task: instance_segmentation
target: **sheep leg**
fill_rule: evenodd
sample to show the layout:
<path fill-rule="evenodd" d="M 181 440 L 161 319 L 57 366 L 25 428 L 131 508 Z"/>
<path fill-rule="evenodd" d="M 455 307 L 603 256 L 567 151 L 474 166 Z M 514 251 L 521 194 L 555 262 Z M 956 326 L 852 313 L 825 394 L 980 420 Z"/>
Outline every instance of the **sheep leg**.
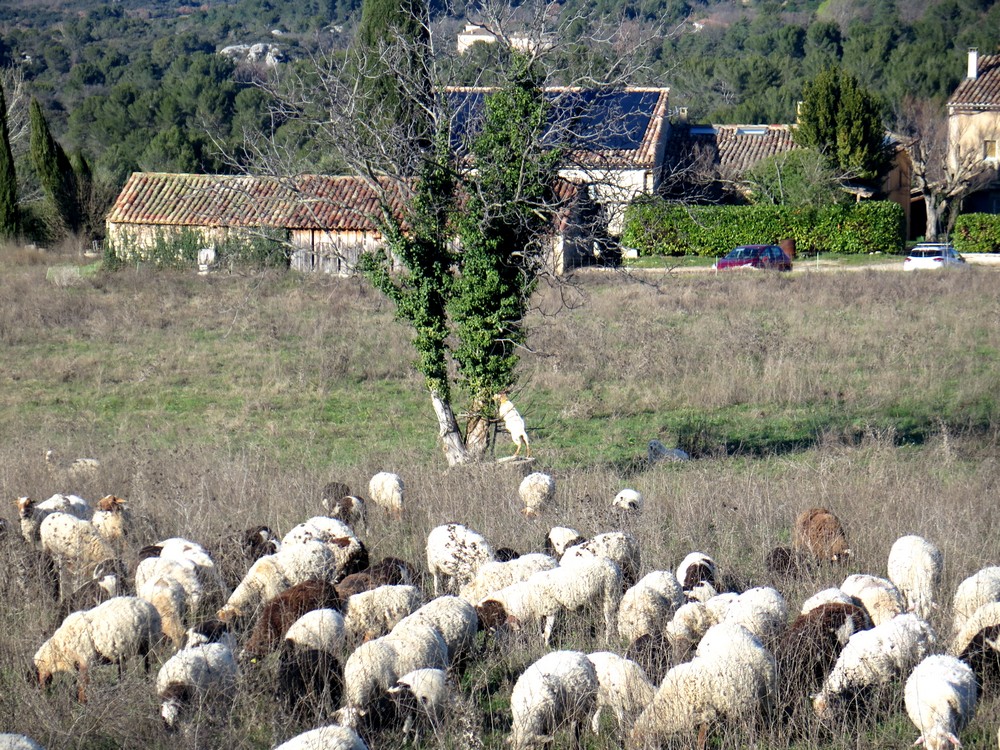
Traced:
<path fill-rule="evenodd" d="M 86 693 L 86 689 L 89 682 L 89 674 L 87 664 L 81 664 L 78 668 L 77 690 L 78 694 L 78 702 L 83 703 L 87 703 Z"/>
<path fill-rule="evenodd" d="M 707 741 L 708 723 L 702 723 L 699 728 L 696 746 L 697 750 L 705 750 Z"/>
<path fill-rule="evenodd" d="M 555 614 L 545 616 L 545 623 L 543 633 L 543 642 L 546 647 L 550 645 L 551 638 L 555 623 L 556 618 Z"/>
<path fill-rule="evenodd" d="M 599 734 L 601 713 L 602 711 L 602 707 L 598 706 L 593 715 L 591 722 L 591 729 L 594 735 Z"/>

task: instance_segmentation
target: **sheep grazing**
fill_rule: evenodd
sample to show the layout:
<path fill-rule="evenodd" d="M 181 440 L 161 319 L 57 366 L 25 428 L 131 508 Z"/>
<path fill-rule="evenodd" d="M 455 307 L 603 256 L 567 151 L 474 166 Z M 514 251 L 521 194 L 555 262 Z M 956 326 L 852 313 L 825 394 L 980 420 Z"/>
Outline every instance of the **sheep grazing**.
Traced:
<path fill-rule="evenodd" d="M 645 502 L 643 496 L 639 491 L 630 488 L 621 490 L 612 500 L 612 507 L 624 511 L 637 514 L 642 512 Z"/>
<path fill-rule="evenodd" d="M 148 655 L 162 637 L 159 614 L 151 604 L 136 597 L 116 597 L 90 610 L 70 614 L 48 640 L 43 643 L 33 657 L 39 683 L 44 686 L 51 682 L 53 675 L 60 672 L 77 672 L 78 700 L 85 703 L 90 666 L 104 663 L 116 663 L 121 671 L 124 662 L 137 655 L 143 656 L 148 670 Z"/>
<path fill-rule="evenodd" d="M 419 747 L 420 731 L 425 726 L 436 734 L 458 707 L 456 692 L 449 684 L 446 671 L 439 669 L 425 669 L 413 670 L 399 678 L 389 692 L 397 708 L 397 713 L 405 717 L 402 732 L 404 740 L 412 732 L 414 745 Z"/>
<path fill-rule="evenodd" d="M 404 675 L 417 669 L 428 668 L 446 669 L 448 662 L 448 648 L 441 634 L 436 628 L 420 623 L 412 623 L 403 629 L 396 628 L 389 634 L 361 644 L 349 657 L 344 667 L 344 705 L 337 713 L 338 721 L 347 726 L 356 727 L 363 721 L 369 725 L 377 722 L 383 707 L 389 700 L 388 690 Z"/>
<path fill-rule="evenodd" d="M 524 420 L 511 401 L 506 393 L 499 393 L 496 398 L 499 404 L 498 414 L 516 447 L 514 457 L 519 456 L 522 446 L 526 449 L 526 456 L 530 457 L 531 453 L 529 441 Z"/>
<path fill-rule="evenodd" d="M 886 685 L 906 674 L 930 652 L 934 645 L 934 636 L 928 624 L 913 613 L 898 616 L 871 629 L 859 631 L 852 636 L 839 655 L 821 690 L 813 699 L 814 712 L 823 720 L 830 720 L 841 714 L 845 707 L 859 708 L 869 690 Z"/>
<path fill-rule="evenodd" d="M 107 495 L 98 500 L 91 522 L 103 538 L 116 549 L 120 550 L 130 532 L 131 526 L 131 516 L 125 500 L 113 495 Z"/>
<path fill-rule="evenodd" d="M 77 482 L 95 477 L 100 469 L 100 460 L 88 457 L 76 458 L 64 466 L 53 450 L 47 450 L 45 454 L 45 462 L 50 471 L 61 478 Z"/>
<path fill-rule="evenodd" d="M 577 531 L 567 527 L 553 527 L 547 534 L 544 544 L 544 552 L 553 556 L 559 558 L 572 546 L 585 542 L 586 538 Z"/>
<path fill-rule="evenodd" d="M 333 585 L 323 580 L 311 579 L 294 585 L 267 601 L 251 633 L 244 649 L 244 655 L 254 658 L 260 658 L 271 652 L 281 641 L 289 627 L 304 614 L 313 610 L 340 606 L 340 600 Z"/>
<path fill-rule="evenodd" d="M 208 612 L 228 597 L 229 591 L 213 559 L 201 545 L 188 539 L 176 537 L 163 540 L 139 550 L 140 559 L 135 572 L 135 586 L 137 591 L 150 579 L 167 575 L 182 582 L 192 610 L 192 616 L 197 617 Z"/>
<path fill-rule="evenodd" d="M 547 646 L 550 642 L 557 618 L 571 612 L 594 611 L 602 612 L 605 628 L 605 640 L 609 641 L 614 633 L 616 612 L 622 595 L 622 573 L 615 563 L 603 557 L 583 557 L 570 566 L 561 566 L 533 574 L 530 578 L 495 592 L 477 606 L 480 621 L 484 627 L 495 629 L 504 626 L 519 629 L 530 624 L 544 623 L 543 640 Z"/>
<path fill-rule="evenodd" d="M 723 622 L 738 624 L 742 626 L 767 645 L 786 627 L 788 608 L 784 598 L 776 589 L 768 587 L 756 587 L 748 590 L 738 595 L 727 607 Z"/>
<path fill-rule="evenodd" d="M 890 620 L 906 611 L 906 605 L 903 596 L 890 580 L 864 574 L 855 574 L 847 577 L 841 585 L 841 590 L 863 605 L 875 626 L 879 625 Z"/>
<path fill-rule="evenodd" d="M 233 653 L 233 640 L 224 626 L 190 632 L 188 644 L 174 654 L 161 666 L 156 679 L 156 692 L 161 704 L 160 711 L 165 727 L 169 730 L 175 730 L 188 711 L 219 707 L 224 710 L 231 706 L 235 693 L 238 669 Z M 215 640 L 209 640 L 208 632 Z"/>
<path fill-rule="evenodd" d="M 608 707 L 615 715 L 619 732 L 626 731 L 633 721 L 652 701 L 656 688 L 649 680 L 644 670 L 636 663 L 613 652 L 594 652 L 587 657 L 593 664 L 598 681 L 597 706 L 591 722 L 592 731 L 597 735 L 600 731 L 601 710 Z"/>
<path fill-rule="evenodd" d="M 56 494 L 44 501 L 38 502 L 27 496 L 19 497 L 15 502 L 18 512 L 22 536 L 29 544 L 38 545 L 40 541 L 40 526 L 43 520 L 49 515 L 56 512 L 68 513 L 80 519 L 89 519 L 91 512 L 90 506 L 83 498 L 73 495 Z"/>
<path fill-rule="evenodd" d="M 980 685 L 985 692 L 994 685 L 1000 676 L 1000 602 L 990 602 L 983 605 L 970 617 L 966 619 L 962 628 L 954 637 L 949 652 L 971 666 Z"/>
<path fill-rule="evenodd" d="M 367 532 L 367 507 L 363 497 L 352 495 L 345 495 L 331 504 L 327 509 L 330 516 L 340 520 L 352 527 L 359 527 Z"/>
<path fill-rule="evenodd" d="M 393 629 L 398 622 L 421 606 L 423 598 L 419 589 L 410 585 L 386 585 L 356 594 L 348 598 L 344 604 L 344 616 L 349 642 L 355 642 L 367 640 L 384 635 Z"/>
<path fill-rule="evenodd" d="M 887 568 L 888 578 L 903 595 L 908 609 L 923 619 L 928 619 L 933 611 L 935 593 L 940 585 L 943 561 L 942 553 L 934 544 L 919 536 L 909 535 L 900 538 L 893 544 L 888 555 Z"/>
<path fill-rule="evenodd" d="M 806 599 L 803 603 L 800 609 L 800 614 L 805 614 L 823 605 L 835 603 L 845 604 L 862 605 L 859 600 L 837 587 L 831 587 L 820 591 Z"/>
<path fill-rule="evenodd" d="M 594 557 L 600 557 L 614 562 L 620 568 L 623 584 L 626 588 L 636 584 L 641 566 L 641 551 L 638 541 L 634 535 L 628 532 L 617 531 L 599 534 L 584 542 L 570 547 L 560 558 L 560 566 L 576 565 L 579 560 Z"/>
<path fill-rule="evenodd" d="M 122 562 L 117 559 L 110 559 L 99 562 L 93 569 L 91 578 L 68 595 L 62 598 L 59 609 L 59 617 L 64 618 L 71 612 L 88 609 L 122 594 L 126 584 L 126 574 Z"/>
<path fill-rule="evenodd" d="M 332 582 L 336 582 L 350 574 L 361 571 L 370 566 L 367 549 L 350 527 L 340 520 L 325 516 L 315 516 L 295 526 L 282 538 L 281 545 L 282 549 L 299 543 L 317 541 L 326 545 L 332 554 L 335 565 Z"/>
<path fill-rule="evenodd" d="M 254 563 L 216 616 L 223 621 L 230 621 L 248 616 L 266 601 L 294 585 L 312 579 L 334 581 L 338 569 L 337 562 L 329 545 L 313 540 L 281 546 L 280 552 L 262 557 Z"/>
<path fill-rule="evenodd" d="M 714 589 L 718 586 L 717 565 L 713 558 L 702 552 L 690 552 L 679 565 L 676 572 L 676 578 L 685 592 L 692 591 L 701 584 L 706 583 Z"/>
<path fill-rule="evenodd" d="M 336 610 L 325 608 L 310 611 L 303 615 L 288 628 L 280 650 L 277 674 L 277 694 L 289 710 L 300 714 L 310 709 L 316 714 L 325 707 L 332 707 L 339 703 L 342 693 L 342 679 L 339 658 L 346 644 L 346 627 L 342 615 Z"/>
<path fill-rule="evenodd" d="M 629 736 L 628 748 L 647 748 L 660 747 L 671 737 L 698 734 L 698 747 L 704 747 L 709 723 L 717 721 L 732 722 L 746 722 L 761 718 L 769 712 L 775 689 L 775 664 L 772 656 L 756 637 L 740 625 L 724 622 L 709 629 L 699 645 L 693 660 L 677 665 L 668 672 L 656 691 L 653 698 L 637 719 Z"/>
<path fill-rule="evenodd" d="M 1000 566 L 989 566 L 978 571 L 961 582 L 953 595 L 952 606 L 953 620 L 952 631 L 953 635 L 961 632 L 969 618 L 973 616 L 980 607 L 987 603 L 1000 601 Z"/>
<path fill-rule="evenodd" d="M 368 489 L 370 498 L 375 507 L 379 508 L 390 517 L 397 520 L 401 518 L 404 507 L 404 482 L 397 474 L 383 471 L 377 473 L 370 479 Z"/>
<path fill-rule="evenodd" d="M 933 655 L 927 657 L 914 668 L 906 682 L 904 692 L 904 701 L 907 714 L 920 734 L 915 744 L 923 744 L 927 750 L 949 750 L 962 747 L 957 734 L 974 718 L 978 696 L 978 690 L 974 674 L 968 665 L 955 657 L 944 655 Z"/>
<path fill-rule="evenodd" d="M 433 528 L 428 535 L 426 546 L 427 569 L 433 577 L 433 592 L 436 597 L 442 589 L 449 592 L 456 592 L 464 585 L 473 579 L 481 566 L 493 559 L 493 550 L 489 543 L 481 534 L 457 523 L 450 523 Z"/>
<path fill-rule="evenodd" d="M 338 594 L 344 602 L 351 596 L 384 585 L 413 585 L 417 580 L 417 573 L 413 566 L 399 558 L 391 557 L 387 557 L 359 572 L 348 575 L 336 584 Z"/>
<path fill-rule="evenodd" d="M 513 584 L 526 580 L 535 573 L 544 570 L 550 570 L 559 564 L 553 556 L 537 553 L 532 553 L 503 562 L 499 561 L 487 562 L 478 569 L 474 579 L 461 588 L 459 596 L 474 606 L 494 592 Z"/>
<path fill-rule="evenodd" d="M 329 513 L 340 499 L 353 494 L 351 489 L 347 484 L 337 481 L 331 481 L 324 485 L 320 492 L 321 503 L 324 509 Z"/>
<path fill-rule="evenodd" d="M 518 490 L 518 494 L 523 506 L 522 511 L 523 515 L 528 518 L 533 518 L 537 517 L 550 506 L 555 496 L 556 482 L 550 475 L 540 472 L 533 472 L 524 477 L 520 483 Z"/>
<path fill-rule="evenodd" d="M 575 746 L 579 746 L 582 727 L 597 705 L 599 687 L 598 678 L 593 664 L 584 653 L 572 651 L 556 651 L 544 655 L 525 670 L 514 685 L 510 700 L 512 719 L 510 742 L 512 750 L 522 750 L 552 742 L 554 733 L 562 726 L 568 726 L 574 738 Z"/>
<path fill-rule="evenodd" d="M 796 516 L 793 531 L 793 548 L 797 551 L 807 553 L 819 562 L 845 562 L 851 554 L 846 535 L 839 519 L 831 512 L 824 508 L 810 508 Z"/>
<path fill-rule="evenodd" d="M 777 673 L 777 704 L 784 718 L 792 718 L 797 712 L 797 704 L 803 697 L 818 691 L 836 662 L 838 656 L 854 633 L 872 627 L 866 611 L 856 604 L 837 602 L 821 604 L 798 616 L 776 642 L 774 649 Z"/>
<path fill-rule="evenodd" d="M 477 611 L 471 604 L 458 597 L 446 595 L 432 599 L 401 620 L 394 629 L 394 632 L 402 632 L 413 625 L 420 624 L 434 627 L 442 636 L 447 646 L 450 667 L 462 667 L 465 658 L 469 656 L 473 649 L 479 628 L 479 620 Z"/>
<path fill-rule="evenodd" d="M 277 746 L 274 750 L 368 750 L 367 746 L 353 729 L 337 725 L 330 725 L 307 731 Z"/>
<path fill-rule="evenodd" d="M 666 571 L 652 571 L 637 582 L 623 594 L 618 611 L 618 634 L 632 643 L 644 635 L 650 635 L 661 632 L 665 623 L 669 621 L 680 606 L 684 605 L 684 596 L 681 586 L 672 572 Z"/>

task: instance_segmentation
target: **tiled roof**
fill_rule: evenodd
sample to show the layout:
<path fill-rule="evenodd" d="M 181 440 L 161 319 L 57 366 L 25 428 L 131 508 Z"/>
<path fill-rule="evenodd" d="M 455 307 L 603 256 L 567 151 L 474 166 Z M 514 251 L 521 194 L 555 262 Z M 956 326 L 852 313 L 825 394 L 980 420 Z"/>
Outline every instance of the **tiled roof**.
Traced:
<path fill-rule="evenodd" d="M 954 108 L 980 110 L 1000 109 L 1000 55 L 983 55 L 978 62 L 978 76 L 974 79 L 966 78 L 960 82 L 948 101 L 948 108 Z"/>
<path fill-rule="evenodd" d="M 553 141 L 570 148 L 570 161 L 575 165 L 614 168 L 645 168 L 657 166 L 658 148 L 667 126 L 669 89 L 636 87 L 614 90 L 549 87 L 544 90 L 552 105 L 549 117 Z M 495 90 L 483 87 L 456 87 L 448 90 L 457 114 L 456 138 L 460 139 L 468 135 L 477 119 L 485 96 Z"/>
<path fill-rule="evenodd" d="M 266 177 L 158 173 L 132 173 L 106 218 L 107 223 L 212 227 L 255 227 L 289 229 L 317 229 L 331 231 L 378 231 L 373 219 L 380 213 L 379 193 L 361 177 L 310 175 L 286 178 Z M 383 194 L 397 218 L 405 217 L 404 205 L 408 198 L 403 183 L 385 181 Z M 556 199 L 564 207 L 578 195 L 578 186 L 570 181 L 558 180 L 554 186 Z"/>
<path fill-rule="evenodd" d="M 670 160 L 676 162 L 685 160 L 700 151 L 709 155 L 716 170 L 722 174 L 739 175 L 763 159 L 798 148 L 794 141 L 791 125 L 722 125 L 700 126 L 674 126 L 667 148 Z"/>
<path fill-rule="evenodd" d="M 378 216 L 380 195 L 362 178 L 346 176 L 302 176 L 290 178 L 158 173 L 132 173 L 106 218 L 109 223 L 225 227 L 259 227 L 293 229 L 322 229 L 334 231 L 376 231 L 370 216 Z M 386 183 L 385 195 L 396 214 L 401 214 L 402 198 L 398 184 Z"/>

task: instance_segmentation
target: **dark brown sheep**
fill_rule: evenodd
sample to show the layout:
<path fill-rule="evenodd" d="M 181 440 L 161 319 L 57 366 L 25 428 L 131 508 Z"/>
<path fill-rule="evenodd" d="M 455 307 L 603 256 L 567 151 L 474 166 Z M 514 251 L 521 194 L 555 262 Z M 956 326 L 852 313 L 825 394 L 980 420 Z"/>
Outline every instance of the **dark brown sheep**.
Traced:
<path fill-rule="evenodd" d="M 851 553 L 845 532 L 839 518 L 825 508 L 811 508 L 797 515 L 793 531 L 793 547 L 796 551 L 807 553 L 817 560 L 823 562 L 846 562 Z"/>
<path fill-rule="evenodd" d="M 415 569 L 408 563 L 400 559 L 392 557 L 385 557 L 380 561 L 364 570 L 347 576 L 337 583 L 336 590 L 342 601 L 345 601 L 352 595 L 385 585 L 412 585 L 416 579 L 417 575 Z"/>
<path fill-rule="evenodd" d="M 250 635 L 244 651 L 247 656 L 259 658 L 271 652 L 283 638 L 288 629 L 299 617 L 312 610 L 324 608 L 340 608 L 341 601 L 333 585 L 323 580 L 311 579 L 295 585 L 269 600 L 265 605 Z"/>

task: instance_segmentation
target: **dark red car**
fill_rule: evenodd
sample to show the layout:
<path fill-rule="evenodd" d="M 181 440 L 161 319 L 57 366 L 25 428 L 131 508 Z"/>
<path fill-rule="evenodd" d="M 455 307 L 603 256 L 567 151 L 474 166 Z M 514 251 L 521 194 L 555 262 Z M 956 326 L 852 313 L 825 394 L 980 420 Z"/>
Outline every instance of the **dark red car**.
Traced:
<path fill-rule="evenodd" d="M 742 268 L 766 269 L 784 271 L 792 271 L 792 262 L 778 245 L 743 245 L 735 248 L 713 265 L 716 270 L 728 270 Z"/>

